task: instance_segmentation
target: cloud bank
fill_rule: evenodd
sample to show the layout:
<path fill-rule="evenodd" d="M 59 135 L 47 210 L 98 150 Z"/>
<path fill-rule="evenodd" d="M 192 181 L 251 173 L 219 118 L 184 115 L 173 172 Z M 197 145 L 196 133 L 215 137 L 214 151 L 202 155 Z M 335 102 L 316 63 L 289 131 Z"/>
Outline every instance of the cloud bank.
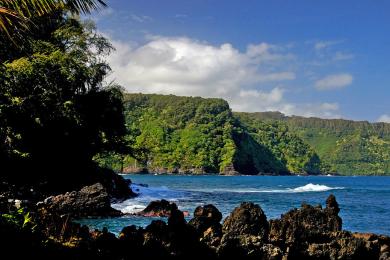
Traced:
<path fill-rule="evenodd" d="M 149 38 L 148 42 L 140 46 L 133 46 L 124 42 L 111 40 L 116 50 L 107 60 L 113 69 L 113 73 L 110 78 L 125 87 L 128 92 L 154 93 L 209 97 L 219 97 L 227 100 L 234 111 L 280 111 L 288 115 L 294 114 L 308 116 L 337 117 L 338 105 L 329 103 L 297 104 L 286 101 L 287 90 L 282 85 L 296 78 L 296 72 L 284 65 L 295 58 L 286 48 L 266 43 L 252 44 L 247 46 L 246 50 L 241 51 L 227 43 L 215 45 L 185 37 L 164 37 L 154 36 Z M 341 83 L 332 83 L 332 77 L 329 82 L 318 84 L 328 86 Z"/>
<path fill-rule="evenodd" d="M 351 74 L 345 73 L 341 73 L 343 74 L 337 74 L 329 75 L 315 82 L 315 87 L 319 90 L 331 90 L 336 89 L 343 88 L 349 85 L 353 82 L 353 77 Z"/>

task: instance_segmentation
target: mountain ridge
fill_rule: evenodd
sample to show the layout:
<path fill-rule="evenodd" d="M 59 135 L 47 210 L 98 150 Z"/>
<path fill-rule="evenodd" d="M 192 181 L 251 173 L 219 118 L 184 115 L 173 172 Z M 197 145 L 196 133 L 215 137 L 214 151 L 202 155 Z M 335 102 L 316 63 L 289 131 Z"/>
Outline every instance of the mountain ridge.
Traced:
<path fill-rule="evenodd" d="M 382 123 L 373 124 L 366 121 L 357 121 L 338 119 L 307 118 L 298 116 L 286 116 L 279 112 L 232 112 L 227 101 L 219 98 L 208 98 L 150 94 L 127 94 L 124 99 L 125 115 L 129 133 L 127 138 L 133 156 L 101 155 L 95 159 L 104 166 L 116 169 L 118 171 L 138 171 L 142 170 L 159 173 L 191 173 L 195 174 L 208 173 L 237 174 L 326 174 L 330 173 L 353 174 L 390 174 L 390 165 L 386 163 L 390 152 L 390 124 Z M 340 142 L 345 139 L 354 145 L 350 153 L 346 144 Z M 335 152 L 338 157 L 334 158 L 328 155 Z"/>

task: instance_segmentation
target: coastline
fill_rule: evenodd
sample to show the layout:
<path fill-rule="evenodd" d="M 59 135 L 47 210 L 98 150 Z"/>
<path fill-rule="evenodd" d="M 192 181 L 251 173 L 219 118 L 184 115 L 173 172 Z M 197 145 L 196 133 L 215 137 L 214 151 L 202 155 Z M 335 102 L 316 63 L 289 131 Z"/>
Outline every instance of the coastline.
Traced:
<path fill-rule="evenodd" d="M 22 237 L 19 230 L 10 230 L 6 223 L 0 222 L 5 233 L 1 236 L 1 242 L 4 247 L 4 253 L 9 253 L 22 243 L 32 244 L 30 248 L 19 253 L 18 257 L 32 255 L 44 259 L 126 259 L 135 258 L 186 259 L 231 259 L 231 257 L 246 259 L 282 260 L 287 259 L 323 259 L 390 259 L 390 237 L 369 233 L 353 233 L 342 229 L 342 219 L 338 216 L 340 209 L 335 197 L 331 194 L 326 200 L 326 206 L 302 204 L 300 208 L 291 209 L 279 218 L 268 220 L 266 214 L 259 205 L 249 202 L 241 202 L 222 222 L 222 214 L 217 208 L 210 204 L 197 207 L 191 219 L 187 222 L 182 211 L 178 210 L 176 204 L 162 201 L 153 201 L 142 214 L 149 216 L 166 216 L 168 221 L 154 220 L 147 227 L 125 226 L 117 237 L 106 228 L 93 231 L 72 221 L 71 214 L 64 218 L 58 211 L 42 208 L 35 212 L 31 221 L 35 226 L 35 231 L 31 234 L 25 229 Z"/>

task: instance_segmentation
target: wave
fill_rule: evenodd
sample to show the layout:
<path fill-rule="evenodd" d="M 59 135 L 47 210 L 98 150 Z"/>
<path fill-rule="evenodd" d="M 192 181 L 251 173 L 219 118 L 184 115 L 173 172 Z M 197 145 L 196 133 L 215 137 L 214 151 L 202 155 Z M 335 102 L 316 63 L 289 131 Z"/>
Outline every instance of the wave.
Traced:
<path fill-rule="evenodd" d="M 135 213 L 143 210 L 151 201 L 165 199 L 177 203 L 186 201 L 201 197 L 198 193 L 200 192 L 207 193 L 293 193 L 316 192 L 323 192 L 333 190 L 344 189 L 344 187 L 330 187 L 325 185 L 309 183 L 305 185 L 294 188 L 286 188 L 282 189 L 278 186 L 279 189 L 263 188 L 209 188 L 189 189 L 173 190 L 165 186 L 155 187 L 150 187 L 140 184 L 131 184 L 131 188 L 138 194 L 138 197 L 134 198 L 118 203 L 113 204 L 112 207 L 125 213 Z"/>
<path fill-rule="evenodd" d="M 138 196 L 134 198 L 123 201 L 123 202 L 112 204 L 112 207 L 125 213 L 129 213 L 130 214 L 138 212 L 143 210 L 151 201 L 165 199 L 174 202 L 178 203 L 179 201 L 188 199 L 187 197 L 187 193 L 183 191 L 169 189 L 168 187 L 164 186 L 156 187 L 152 187 L 140 184 L 136 184 L 132 183 L 130 186 L 132 189 Z"/>
<path fill-rule="evenodd" d="M 309 184 L 299 187 L 292 189 L 295 192 L 316 192 L 327 191 L 331 190 L 344 189 L 344 187 L 330 187 L 325 185 L 315 184 L 309 183 Z"/>
<path fill-rule="evenodd" d="M 196 192 L 196 191 L 201 192 L 221 192 L 242 193 L 291 193 L 312 192 L 320 192 L 332 190 L 344 189 L 344 187 L 330 187 L 325 185 L 315 184 L 310 183 L 303 186 L 298 187 L 294 188 L 278 189 L 257 189 L 253 188 L 231 189 L 227 188 L 205 189 L 201 189 L 189 190 Z"/>
<path fill-rule="evenodd" d="M 146 205 L 142 204 L 138 204 L 140 203 L 131 199 L 120 203 L 112 204 L 112 207 L 117 210 L 121 211 L 122 213 L 131 214 L 142 211 L 142 210 L 146 208 Z"/>

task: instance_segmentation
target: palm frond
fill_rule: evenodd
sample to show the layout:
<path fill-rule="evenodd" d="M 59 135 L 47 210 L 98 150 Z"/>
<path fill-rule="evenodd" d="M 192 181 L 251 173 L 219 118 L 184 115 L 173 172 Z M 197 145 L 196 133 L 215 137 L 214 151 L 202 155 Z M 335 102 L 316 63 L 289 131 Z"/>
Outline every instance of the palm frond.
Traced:
<path fill-rule="evenodd" d="M 44 15 L 59 9 L 67 10 L 75 14 L 79 14 L 81 13 L 88 14 L 94 11 L 107 6 L 103 0 L 0 0 L 0 33 L 6 33 L 9 37 L 12 28 L 26 28 L 28 19 L 32 16 L 39 16 Z"/>
<path fill-rule="evenodd" d="M 65 5 L 71 12 L 89 14 L 93 10 L 98 10 L 102 7 L 106 7 L 107 6 L 104 1 L 100 0 L 64 0 L 63 2 Z"/>

